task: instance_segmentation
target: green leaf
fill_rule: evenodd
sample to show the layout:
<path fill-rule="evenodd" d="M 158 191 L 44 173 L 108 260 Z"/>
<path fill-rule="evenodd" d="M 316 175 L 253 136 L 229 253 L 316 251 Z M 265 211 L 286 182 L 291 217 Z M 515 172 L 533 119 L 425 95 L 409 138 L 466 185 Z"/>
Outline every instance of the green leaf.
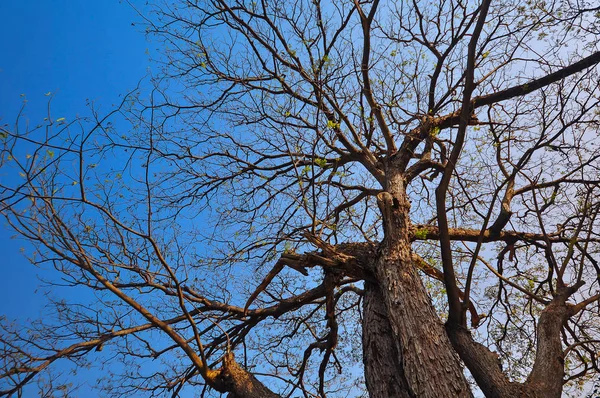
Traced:
<path fill-rule="evenodd" d="M 328 120 L 327 124 L 327 128 L 334 129 L 339 128 L 340 126 L 340 124 L 332 120 Z"/>
<path fill-rule="evenodd" d="M 414 233 L 415 238 L 420 239 L 427 239 L 427 230 L 425 229 L 417 229 Z"/>
<path fill-rule="evenodd" d="M 316 158 L 314 161 L 315 165 L 320 166 L 318 167 L 325 168 L 327 165 L 327 160 L 322 158 Z"/>

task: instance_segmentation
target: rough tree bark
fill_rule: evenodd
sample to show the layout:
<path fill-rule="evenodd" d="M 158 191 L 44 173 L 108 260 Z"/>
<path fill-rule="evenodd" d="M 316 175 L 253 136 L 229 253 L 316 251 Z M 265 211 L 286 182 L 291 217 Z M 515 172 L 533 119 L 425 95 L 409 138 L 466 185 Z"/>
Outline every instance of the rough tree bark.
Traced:
<path fill-rule="evenodd" d="M 402 368 L 402 355 L 398 352 L 392 336 L 392 330 L 388 318 L 383 296 L 377 284 L 373 282 L 367 281 L 364 288 L 362 332 L 363 350 L 363 362 L 365 370 L 365 379 L 370 398 L 410 398 L 414 397 L 410 390 Z"/>
<path fill-rule="evenodd" d="M 569 307 L 566 301 L 574 290 L 564 287 L 547 306 L 540 315 L 537 327 L 537 347 L 536 356 L 532 370 L 525 383 L 519 383 L 511 382 L 502 371 L 501 364 L 498 356 L 483 345 L 474 341 L 469 331 L 465 327 L 447 325 L 447 329 L 450 340 L 486 397 L 493 398 L 519 397 L 530 398 L 559 398 L 562 394 L 564 373 L 564 352 L 561 340 L 561 331 L 569 316 Z"/>
<path fill-rule="evenodd" d="M 227 354 L 224 359 L 222 368 L 218 370 L 211 384 L 213 388 L 220 392 L 229 392 L 227 398 L 280 398 L 280 395 L 275 394 L 256 378 L 255 376 L 244 369 L 236 362 L 232 354 Z"/>
<path fill-rule="evenodd" d="M 543 311 L 539 318 L 537 329 L 537 348 L 535 361 L 531 372 L 526 382 L 528 389 L 533 392 L 536 392 L 538 397 L 557 398 L 561 398 L 565 373 L 564 366 L 564 352 L 561 339 L 561 331 L 568 319 L 569 311 L 566 301 L 570 294 L 567 288 L 563 288 L 548 306 Z"/>
<path fill-rule="evenodd" d="M 471 392 L 463 373 L 460 361 L 448 339 L 443 326 L 432 305 L 412 259 L 409 220 L 410 203 L 405 192 L 404 177 L 399 173 L 388 170 L 389 178 L 386 191 L 378 195 L 378 203 L 382 213 L 385 238 L 380 246 L 379 253 L 375 266 L 375 276 L 380 286 L 392 331 L 392 335 L 404 375 L 407 381 L 409 396 L 431 398 L 443 396 L 452 397 L 471 397 Z"/>

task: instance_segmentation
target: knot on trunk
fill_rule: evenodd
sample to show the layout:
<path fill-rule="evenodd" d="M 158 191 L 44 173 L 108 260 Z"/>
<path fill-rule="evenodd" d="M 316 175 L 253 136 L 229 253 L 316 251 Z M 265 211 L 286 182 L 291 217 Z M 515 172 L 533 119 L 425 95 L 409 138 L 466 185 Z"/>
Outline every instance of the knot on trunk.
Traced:
<path fill-rule="evenodd" d="M 264 385 L 253 375 L 241 367 L 235 360 L 233 353 L 229 352 L 225 356 L 223 360 L 223 366 L 219 370 L 215 371 L 209 384 L 215 390 L 223 393 L 228 392 L 227 398 L 281 398 L 275 394 Z"/>
<path fill-rule="evenodd" d="M 408 239 L 408 221 L 407 214 L 410 208 L 410 203 L 404 194 L 400 199 L 388 192 L 379 192 L 377 196 L 377 201 L 383 220 L 384 236 L 391 237 L 399 234 L 406 235 L 406 239 Z"/>
<path fill-rule="evenodd" d="M 394 230 L 393 225 L 393 220 L 394 198 L 390 193 L 384 191 L 377 195 L 377 203 L 381 213 L 383 220 L 384 233 L 386 237 Z"/>

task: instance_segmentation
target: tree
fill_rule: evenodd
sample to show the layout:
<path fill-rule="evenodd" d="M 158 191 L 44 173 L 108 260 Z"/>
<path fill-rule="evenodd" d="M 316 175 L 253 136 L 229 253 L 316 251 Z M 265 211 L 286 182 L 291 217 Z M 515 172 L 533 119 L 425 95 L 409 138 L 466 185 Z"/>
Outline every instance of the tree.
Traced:
<path fill-rule="evenodd" d="M 206 0 L 163 4 L 147 22 L 147 31 L 164 42 L 163 71 L 146 97 L 137 89 L 106 117 L 94 112 L 92 121 L 49 120 L 38 128 L 3 128 L 2 169 L 24 177 L 17 183 L 2 182 L 2 213 L 18 233 L 37 246 L 31 261 L 54 266 L 65 285 L 92 289 L 96 299 L 80 303 L 54 301 L 57 319 L 43 319 L 27 328 L 2 325 L 2 394 L 14 394 L 57 361 L 69 358 L 79 364 L 123 362 L 105 381 L 106 392 L 121 396 L 137 392 L 181 394 L 187 387 L 198 394 L 229 393 L 229 397 L 342 396 L 367 390 L 370 397 L 469 397 L 475 384 L 487 397 L 559 397 L 597 377 L 600 346 L 599 299 L 600 124 L 598 50 L 600 7 L 583 2 L 427 1 L 254 1 Z"/>

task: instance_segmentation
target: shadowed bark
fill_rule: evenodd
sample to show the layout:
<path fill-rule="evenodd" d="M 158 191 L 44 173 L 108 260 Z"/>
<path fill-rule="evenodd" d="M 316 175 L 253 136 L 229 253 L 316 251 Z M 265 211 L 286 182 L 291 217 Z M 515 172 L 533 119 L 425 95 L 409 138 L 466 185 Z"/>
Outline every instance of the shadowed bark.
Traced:
<path fill-rule="evenodd" d="M 365 369 L 365 379 L 370 398 L 411 398 L 416 396 L 410 390 L 402 369 L 401 356 L 398 352 L 393 339 L 393 335 L 383 297 L 377 285 L 371 282 L 366 282 L 363 300 L 363 319 L 362 323 L 363 337 L 363 361 Z"/>

